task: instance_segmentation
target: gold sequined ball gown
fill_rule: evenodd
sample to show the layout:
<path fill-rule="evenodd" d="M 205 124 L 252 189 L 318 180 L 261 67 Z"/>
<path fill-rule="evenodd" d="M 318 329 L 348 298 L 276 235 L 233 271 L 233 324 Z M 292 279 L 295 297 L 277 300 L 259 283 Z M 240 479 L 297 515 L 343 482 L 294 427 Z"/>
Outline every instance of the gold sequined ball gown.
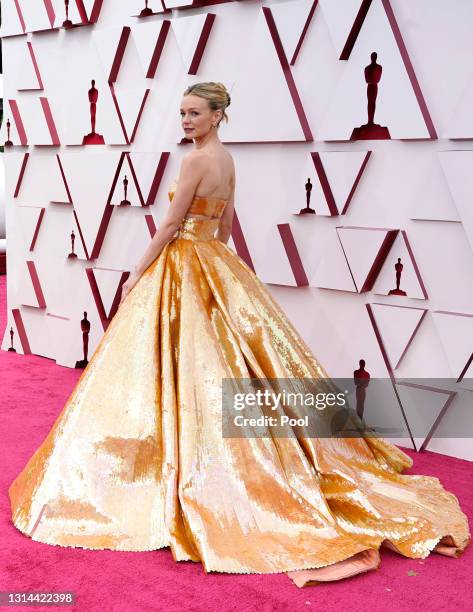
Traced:
<path fill-rule="evenodd" d="M 456 556 L 467 546 L 470 537 L 467 519 L 454 496 L 434 477 L 401 474 L 413 464 L 409 456 L 393 445 L 379 438 L 227 438 L 222 435 L 221 378 L 324 378 L 328 376 L 261 281 L 229 247 L 214 237 L 226 203 L 224 199 L 195 197 L 188 212 L 214 219 L 187 218 L 123 301 L 47 437 L 9 489 L 14 525 L 33 540 L 55 545 L 128 551 L 148 551 L 170 546 L 175 561 L 190 560 L 202 563 L 205 572 L 272 573 L 329 566 L 365 551 L 378 552 L 383 541 L 408 558 L 424 558 L 447 536 Z"/>

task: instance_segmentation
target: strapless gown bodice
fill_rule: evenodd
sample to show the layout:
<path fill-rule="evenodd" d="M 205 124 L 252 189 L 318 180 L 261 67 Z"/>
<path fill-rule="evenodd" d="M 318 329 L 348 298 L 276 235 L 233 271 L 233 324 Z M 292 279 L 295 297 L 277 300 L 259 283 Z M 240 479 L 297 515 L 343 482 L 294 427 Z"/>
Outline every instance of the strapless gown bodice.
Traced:
<path fill-rule="evenodd" d="M 194 196 L 190 207 L 179 228 L 177 238 L 196 240 L 210 240 L 214 239 L 214 234 L 218 228 L 219 222 L 225 208 L 227 201 L 221 198 L 211 197 Z M 168 193 L 170 203 L 172 203 L 176 188 L 175 181 L 170 187 Z M 189 215 L 200 215 L 208 217 L 208 219 L 200 219 L 187 216 Z"/>

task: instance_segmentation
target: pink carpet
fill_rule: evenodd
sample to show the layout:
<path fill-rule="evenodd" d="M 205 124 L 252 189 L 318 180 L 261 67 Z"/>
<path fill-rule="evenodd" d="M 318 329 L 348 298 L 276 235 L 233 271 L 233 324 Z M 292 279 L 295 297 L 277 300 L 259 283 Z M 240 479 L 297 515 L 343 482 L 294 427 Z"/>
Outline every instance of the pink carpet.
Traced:
<path fill-rule="evenodd" d="M 77 597 L 77 606 L 61 609 L 114 611 L 137 610 L 235 611 L 332 610 L 383 612 L 394 609 L 398 611 L 429 610 L 471 610 L 473 587 L 473 545 L 459 559 L 453 559 L 435 554 L 424 560 L 411 560 L 382 548 L 380 569 L 336 583 L 297 588 L 286 575 L 245 575 L 205 574 L 200 564 L 189 562 L 175 563 L 169 550 L 135 553 L 85 550 L 52 546 L 31 541 L 14 528 L 10 520 L 8 486 L 46 435 L 82 372 L 55 365 L 55 361 L 36 356 L 24 356 L 0 351 L 0 373 L 2 467 L 0 474 L 0 591 L 73 591 Z M 417 454 L 406 451 L 416 458 L 412 473 L 438 476 L 446 488 L 458 496 L 464 512 L 468 514 L 473 525 L 473 463 L 428 452 Z M 6 321 L 6 276 L 0 276 L 0 331 L 3 337 Z"/>

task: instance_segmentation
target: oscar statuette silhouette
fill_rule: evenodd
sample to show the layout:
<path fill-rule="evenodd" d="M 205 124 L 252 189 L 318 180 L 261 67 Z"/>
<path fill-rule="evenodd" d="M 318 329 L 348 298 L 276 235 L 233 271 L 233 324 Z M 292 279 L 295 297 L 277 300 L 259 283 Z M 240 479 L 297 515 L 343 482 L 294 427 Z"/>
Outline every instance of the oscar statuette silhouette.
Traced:
<path fill-rule="evenodd" d="M 89 333 L 91 325 L 89 320 L 87 318 L 87 313 L 88 312 L 84 311 L 84 317 L 81 321 L 81 326 L 83 342 L 83 350 L 84 358 L 76 362 L 75 368 L 82 369 L 86 367 L 88 363 L 88 345 Z"/>
<path fill-rule="evenodd" d="M 312 188 L 313 186 L 309 177 L 305 185 L 306 195 L 306 207 L 302 208 L 299 213 L 300 214 L 316 214 L 316 211 L 310 207 L 310 201 Z"/>
<path fill-rule="evenodd" d="M 153 15 L 153 13 L 152 9 L 148 7 L 148 0 L 145 0 L 145 8 L 142 9 L 139 16 L 144 17 L 152 15 Z"/>
<path fill-rule="evenodd" d="M 65 29 L 70 29 L 74 26 L 72 22 L 69 18 L 69 0 L 65 0 L 65 8 L 66 18 L 62 25 Z"/>
<path fill-rule="evenodd" d="M 382 66 L 377 63 L 377 52 L 371 53 L 371 63 L 365 67 L 364 74 L 367 85 L 367 100 L 368 122 L 353 130 L 350 140 L 366 140 L 389 139 L 391 138 L 387 127 L 374 123 L 374 118 L 376 107 L 376 101 L 378 93 L 378 83 L 380 82 L 382 74 Z"/>
<path fill-rule="evenodd" d="M 353 374 L 354 381 L 356 388 L 356 410 L 357 414 L 362 421 L 363 419 L 364 408 L 366 396 L 366 388 L 368 387 L 370 380 L 370 376 L 369 372 L 365 368 L 365 360 L 361 359 L 359 361 L 359 369 L 355 370 Z"/>
<path fill-rule="evenodd" d="M 7 125 L 7 140 L 4 144 L 5 147 L 9 147 L 13 146 L 13 142 L 10 139 L 10 134 L 11 124 L 9 118 L 7 118 L 6 127 Z"/>
<path fill-rule="evenodd" d="M 13 343 L 14 332 L 12 327 L 11 326 L 10 331 L 11 345 L 8 349 L 8 352 L 15 352 L 16 354 L 16 349 L 14 348 Z"/>
<path fill-rule="evenodd" d="M 72 249 L 68 256 L 68 259 L 74 259 L 78 257 L 76 253 L 74 252 L 75 234 L 73 230 L 72 231 L 70 236 L 72 245 Z"/>
<path fill-rule="evenodd" d="M 402 271 L 403 269 L 403 265 L 401 262 L 401 258 L 398 258 L 397 262 L 394 267 L 395 267 L 396 277 L 396 288 L 389 291 L 388 295 L 392 295 L 407 296 L 407 293 L 401 289 L 400 288 L 400 284 Z"/>
<path fill-rule="evenodd" d="M 127 190 L 129 181 L 128 180 L 126 174 L 123 181 L 124 191 L 124 199 L 120 202 L 119 206 L 127 206 L 131 205 L 131 203 L 127 198 Z"/>
<path fill-rule="evenodd" d="M 98 91 L 95 85 L 95 80 L 91 80 L 91 87 L 88 91 L 88 95 L 90 107 L 91 128 L 91 132 L 83 137 L 83 145 L 94 145 L 105 144 L 103 136 L 95 132 L 96 118 L 96 110 L 98 98 Z"/>

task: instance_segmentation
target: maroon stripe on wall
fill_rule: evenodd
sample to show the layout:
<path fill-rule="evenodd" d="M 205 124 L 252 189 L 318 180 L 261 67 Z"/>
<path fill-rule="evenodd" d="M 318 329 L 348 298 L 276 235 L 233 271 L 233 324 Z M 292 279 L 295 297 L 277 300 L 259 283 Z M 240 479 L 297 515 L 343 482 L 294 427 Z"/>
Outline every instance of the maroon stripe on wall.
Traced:
<path fill-rule="evenodd" d="M 455 398 L 457 394 L 454 390 L 451 392 L 447 392 L 449 396 L 443 407 L 439 413 L 434 423 L 428 433 L 421 446 L 419 450 L 421 451 L 426 448 L 442 419 Z M 437 390 L 440 392 L 445 392 L 442 390 Z"/>
<path fill-rule="evenodd" d="M 383 359 L 388 372 L 391 379 L 394 383 L 394 375 L 392 367 L 385 347 L 377 324 L 371 304 L 365 304 L 377 341 L 382 354 Z"/>
<path fill-rule="evenodd" d="M 125 152 L 122 152 L 117 167 L 111 187 L 107 201 L 107 204 L 110 204 L 112 200 L 113 196 L 118 180 L 121 170 L 125 157 Z"/>
<path fill-rule="evenodd" d="M 319 153 L 317 152 L 312 152 L 311 154 L 314 165 L 328 206 L 331 216 L 337 216 L 339 213 L 336 204 L 328 179 Z"/>
<path fill-rule="evenodd" d="M 153 180 L 146 202 L 146 206 L 154 204 L 159 187 L 167 164 L 170 156 L 170 152 L 162 152 L 159 160 Z"/>
<path fill-rule="evenodd" d="M 130 143 L 133 143 L 137 132 L 144 108 L 151 90 L 150 89 L 146 89 L 139 111 L 133 130 L 130 139 Z"/>
<path fill-rule="evenodd" d="M 14 194 L 13 196 L 14 198 L 18 197 L 24 175 L 29 158 L 29 153 L 25 153 L 23 159 L 22 164 L 17 181 Z"/>
<path fill-rule="evenodd" d="M 401 233 L 404 239 L 406 247 L 408 251 L 416 275 L 423 294 L 425 299 L 428 299 L 428 295 L 415 258 L 411 247 L 405 230 L 401 230 Z"/>
<path fill-rule="evenodd" d="M 28 145 L 28 141 L 23 122 L 22 121 L 17 103 L 15 99 L 10 99 L 9 102 L 11 110 L 15 123 L 18 134 L 21 144 L 21 145 L 26 146 Z"/>
<path fill-rule="evenodd" d="M 35 245 L 40 228 L 44 216 L 45 210 L 45 208 L 41 208 L 40 213 L 38 217 L 33 237 L 30 246 L 29 250 L 33 252 Z"/>
<path fill-rule="evenodd" d="M 196 47 L 195 51 L 188 73 L 188 74 L 196 75 L 203 55 L 204 50 L 208 40 L 212 26 L 215 20 L 216 14 L 208 13 L 205 20 L 199 40 Z"/>
<path fill-rule="evenodd" d="M 415 336 L 419 328 L 427 313 L 427 310 L 423 310 L 423 312 L 408 341 L 401 355 L 398 360 L 397 364 L 394 365 L 394 368 L 398 368 L 403 358 L 411 344 L 413 339 Z"/>
<path fill-rule="evenodd" d="M 367 14 L 373 0 L 363 0 L 361 4 L 358 12 L 348 36 L 343 49 L 339 58 L 341 60 L 348 60 L 355 43 L 363 24 Z"/>
<path fill-rule="evenodd" d="M 55 15 L 54 7 L 53 6 L 51 0 L 43 0 L 47 12 L 51 27 L 52 28 L 54 27 Z"/>
<path fill-rule="evenodd" d="M 341 214 L 346 214 L 347 211 L 360 180 L 363 174 L 369 159 L 371 155 L 372 151 L 368 151 L 366 154 L 351 190 L 349 194 L 342 210 Z"/>
<path fill-rule="evenodd" d="M 101 10 L 103 2 L 103 0 L 96 0 L 93 6 L 91 13 L 90 19 L 90 23 L 96 23 L 98 20 Z"/>
<path fill-rule="evenodd" d="M 17 12 L 20 22 L 23 32 L 24 34 L 26 31 L 26 27 L 21 8 L 18 0 L 14 0 Z"/>
<path fill-rule="evenodd" d="M 473 352 L 465 365 L 465 366 L 461 372 L 456 382 L 461 382 L 469 368 L 473 360 Z"/>
<path fill-rule="evenodd" d="M 300 99 L 282 43 L 270 8 L 263 5 L 262 9 L 280 62 L 297 114 L 306 140 L 307 141 L 313 141 L 313 137 Z"/>
<path fill-rule="evenodd" d="M 121 34 L 112 65 L 108 80 L 109 83 L 113 83 L 116 82 L 120 68 L 124 55 L 131 31 L 131 28 L 128 26 L 124 26 Z"/>
<path fill-rule="evenodd" d="M 12 309 L 12 313 L 18 335 L 24 354 L 31 354 L 31 350 L 26 332 L 22 318 L 21 313 L 19 309 Z"/>
<path fill-rule="evenodd" d="M 40 97 L 40 100 L 47 124 L 51 138 L 52 144 L 58 146 L 61 144 L 49 104 L 47 97 Z"/>
<path fill-rule="evenodd" d="M 231 235 L 238 255 L 255 273 L 255 268 L 243 233 L 236 210 L 234 210 L 234 214 L 232 224 L 232 230 Z"/>
<path fill-rule="evenodd" d="M 294 65 L 298 56 L 301 47 L 307 32 L 309 26 L 314 14 L 316 8 L 319 0 L 313 0 L 312 6 L 310 10 L 300 37 L 290 63 L 290 65 Z"/>
<path fill-rule="evenodd" d="M 73 203 L 71 195 L 65 174 L 59 155 L 58 153 L 56 156 L 61 174 L 67 194 L 70 205 L 71 204 Z"/>
<path fill-rule="evenodd" d="M 83 3 L 83 0 L 75 0 L 82 24 L 87 24 L 89 20 L 88 19 L 87 13 Z"/>
<path fill-rule="evenodd" d="M 76 210 L 74 209 L 73 208 L 73 213 L 74 217 L 81 241 L 85 254 L 87 259 L 89 259 L 89 255 L 87 245 L 85 241 L 83 233 L 81 228 L 80 225 Z"/>
<path fill-rule="evenodd" d="M 376 257 L 364 282 L 360 292 L 366 292 L 371 290 L 381 269 L 392 246 L 398 234 L 399 230 L 388 230 Z"/>
<path fill-rule="evenodd" d="M 118 99 L 115 92 L 114 85 L 111 83 L 109 83 L 110 90 L 120 124 L 127 145 L 133 144 L 138 128 L 149 94 L 151 90 L 150 89 L 146 89 L 141 103 L 139 111 L 132 130 L 131 136 L 128 136 L 128 132 L 125 123 L 120 107 Z"/>
<path fill-rule="evenodd" d="M 94 259 L 99 257 L 100 252 L 105 236 L 114 207 L 110 204 L 106 204 L 104 210 L 102 218 L 95 242 L 93 246 L 91 255 L 89 259 Z"/>
<path fill-rule="evenodd" d="M 108 329 L 108 326 L 118 310 L 120 303 L 121 299 L 122 291 L 121 291 L 123 283 L 127 280 L 130 275 L 130 272 L 122 272 L 112 303 L 108 316 L 106 320 L 106 326 Z"/>
<path fill-rule="evenodd" d="M 163 20 L 161 27 L 153 53 L 148 69 L 146 76 L 148 78 L 153 78 L 155 77 L 158 65 L 164 46 L 171 24 L 170 20 Z"/>
<path fill-rule="evenodd" d="M 230 2 L 234 2 L 235 0 L 193 0 L 193 4 L 183 7 L 182 8 L 182 9 L 191 8 L 197 8 L 215 5 L 218 4 L 226 3 Z M 236 0 L 238 1 L 246 1 L 244 0 Z"/>
<path fill-rule="evenodd" d="M 39 308 L 46 308 L 46 303 L 37 272 L 34 261 L 30 260 L 26 262 L 35 293 Z"/>
<path fill-rule="evenodd" d="M 125 140 L 126 144 L 129 145 L 130 143 L 125 124 L 121 112 L 115 92 L 113 84 L 109 83 L 110 90 L 117 114 L 122 130 Z"/>
<path fill-rule="evenodd" d="M 86 268 L 86 272 L 92 293 L 102 325 L 104 331 L 106 331 L 117 311 L 120 304 L 122 285 L 131 274 L 128 272 L 122 272 L 113 300 L 110 310 L 107 316 L 100 291 L 93 268 Z"/>
<path fill-rule="evenodd" d="M 428 109 L 419 84 L 400 30 L 398 25 L 391 5 L 389 0 L 382 0 L 382 2 L 402 58 L 408 75 L 425 122 L 429 134 L 432 139 L 437 139 L 438 136 Z"/>
<path fill-rule="evenodd" d="M 157 230 L 154 218 L 151 214 L 145 214 L 145 219 L 151 239 L 154 236 Z"/>
<path fill-rule="evenodd" d="M 103 303 L 98 286 L 97 282 L 95 277 L 93 268 L 86 268 L 86 273 L 97 310 L 104 331 L 106 331 L 108 324 L 108 322 Z"/>
<path fill-rule="evenodd" d="M 129 153 L 125 151 L 125 157 L 127 158 L 130 169 L 135 186 L 137 191 L 141 206 L 145 206 L 145 202 L 142 193 L 136 173 Z"/>
<path fill-rule="evenodd" d="M 277 226 L 284 246 L 297 286 L 308 286 L 309 284 L 293 235 L 289 223 L 279 224 Z"/>
<path fill-rule="evenodd" d="M 371 304 L 365 304 L 373 329 L 387 369 L 390 377 L 394 393 L 395 394 L 410 438 L 413 445 L 413 448 L 417 450 L 417 447 L 415 442 L 406 416 L 398 391 L 397 392 L 395 377 L 389 361 L 385 347 L 372 309 Z"/>
<path fill-rule="evenodd" d="M 28 41 L 27 44 L 30 55 L 36 75 L 41 90 L 45 89 L 44 88 L 44 87 L 39 69 L 31 42 Z"/>

